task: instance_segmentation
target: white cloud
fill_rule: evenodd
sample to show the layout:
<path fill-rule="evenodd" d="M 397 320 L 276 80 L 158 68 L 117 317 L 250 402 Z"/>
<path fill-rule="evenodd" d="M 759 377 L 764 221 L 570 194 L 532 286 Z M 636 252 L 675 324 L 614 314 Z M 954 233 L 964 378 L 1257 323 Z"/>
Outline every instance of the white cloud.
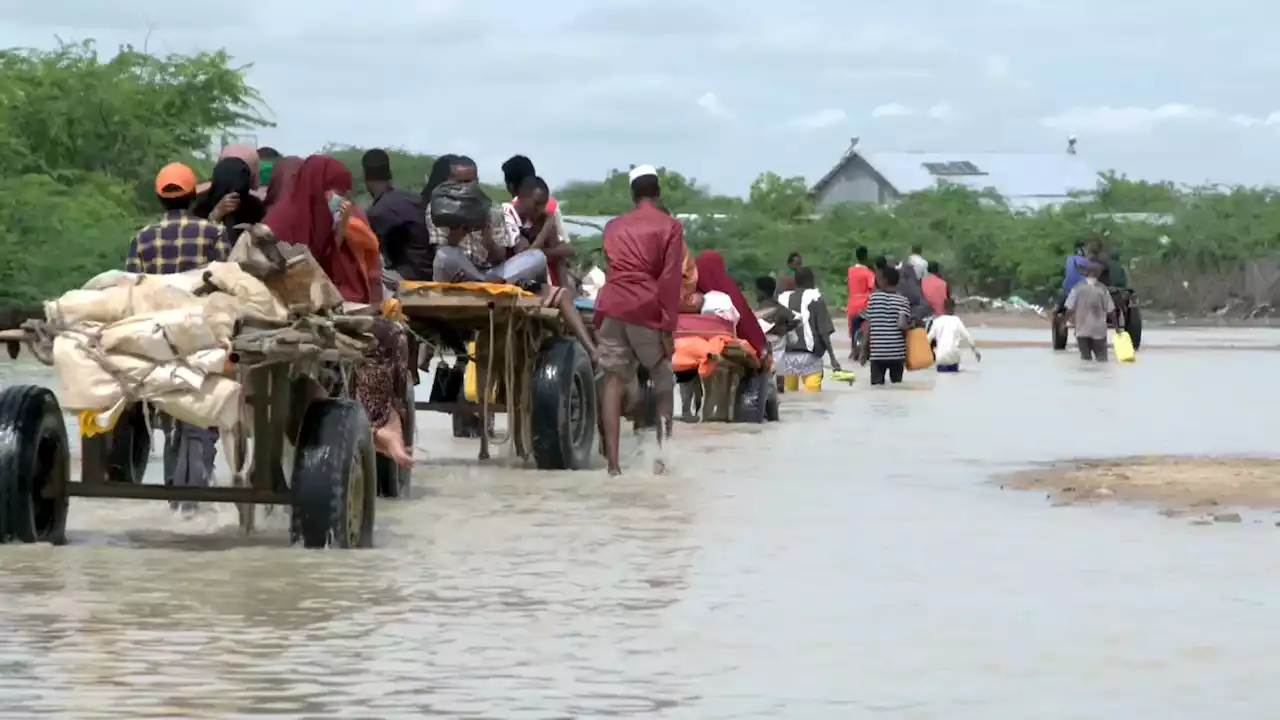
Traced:
<path fill-rule="evenodd" d="M 788 123 L 793 127 L 802 130 L 812 131 L 829 128 L 846 122 L 848 118 L 844 111 L 837 109 L 825 109 L 814 113 L 795 118 Z"/>
<path fill-rule="evenodd" d="M 1222 116 L 1217 110 L 1179 103 L 1170 103 L 1155 108 L 1102 106 L 1096 107 L 1075 107 L 1059 115 L 1043 118 L 1040 122 L 1043 127 L 1072 132 L 1092 132 L 1102 134 L 1139 134 L 1170 123 L 1199 124 L 1221 120 Z"/>
<path fill-rule="evenodd" d="M 706 92 L 697 100 L 697 104 L 708 114 L 714 117 L 729 118 L 732 114 L 725 104 L 712 92 Z"/>
<path fill-rule="evenodd" d="M 936 104 L 929 108 L 927 113 L 930 118 L 941 120 L 951 117 L 954 113 L 954 110 L 950 104 L 944 101 Z"/>
<path fill-rule="evenodd" d="M 1229 119 L 1230 122 L 1242 128 L 1251 128 L 1261 124 L 1265 121 L 1258 117 L 1242 114 L 1234 114 Z"/>
<path fill-rule="evenodd" d="M 914 115 L 914 111 L 910 108 L 898 103 L 889 103 L 889 104 L 878 106 L 871 111 L 872 118 L 899 117 Z"/>
<path fill-rule="evenodd" d="M 1280 110 L 1269 114 L 1264 121 L 1264 124 L 1270 127 L 1280 126 Z"/>

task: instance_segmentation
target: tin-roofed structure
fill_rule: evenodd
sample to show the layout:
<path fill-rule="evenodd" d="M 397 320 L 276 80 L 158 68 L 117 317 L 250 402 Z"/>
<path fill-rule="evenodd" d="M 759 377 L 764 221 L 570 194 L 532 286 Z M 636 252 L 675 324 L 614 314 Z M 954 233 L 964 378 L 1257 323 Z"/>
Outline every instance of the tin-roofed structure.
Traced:
<path fill-rule="evenodd" d="M 855 137 L 842 159 L 811 188 L 818 210 L 844 203 L 892 204 L 908 194 L 934 188 L 943 183 L 952 183 L 978 190 L 991 188 L 1006 198 L 1013 207 L 1032 208 L 1068 202 L 1075 194 L 1095 192 L 1099 181 L 1099 173 L 1071 148 L 1061 153 L 929 152 L 905 152 L 860 150 Z"/>

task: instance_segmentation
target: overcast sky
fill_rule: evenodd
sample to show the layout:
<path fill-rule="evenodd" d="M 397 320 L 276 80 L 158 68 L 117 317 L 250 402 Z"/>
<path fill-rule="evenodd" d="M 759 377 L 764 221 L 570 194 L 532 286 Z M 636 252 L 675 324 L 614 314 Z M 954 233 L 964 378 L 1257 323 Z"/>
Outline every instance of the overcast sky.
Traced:
<path fill-rule="evenodd" d="M 1280 11 L 1259 0 L 914 0 L 732 0 L 545 0 L 541 2 L 436 0 L 258 0 L 235 9 L 148 0 L 0 0 L 0 46 L 52 46 L 56 39 L 96 38 L 106 50 L 148 38 L 152 51 L 180 53 L 225 47 L 241 62 L 253 63 L 250 79 L 260 88 L 279 127 L 260 132 L 260 142 L 301 155 L 330 142 L 470 154 L 490 179 L 510 153 L 528 153 L 550 183 L 602 177 L 609 168 L 652 162 L 679 169 L 720 191 L 741 193 L 762 170 L 820 178 L 857 135 L 863 147 L 890 150 L 1060 151 L 1068 134 L 1078 135 L 1080 152 L 1097 166 L 1151 179 L 1280 184 L 1280 44 L 1273 42 Z"/>

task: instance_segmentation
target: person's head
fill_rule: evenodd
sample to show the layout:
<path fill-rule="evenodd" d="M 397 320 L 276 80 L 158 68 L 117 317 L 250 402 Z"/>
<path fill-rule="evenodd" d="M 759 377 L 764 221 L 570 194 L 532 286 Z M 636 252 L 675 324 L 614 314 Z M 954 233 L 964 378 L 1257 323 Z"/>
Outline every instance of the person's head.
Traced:
<path fill-rule="evenodd" d="M 188 166 L 181 163 L 171 163 L 160 170 L 156 177 L 155 183 L 156 193 L 159 201 L 166 211 L 184 211 L 191 209 L 196 197 L 197 178 L 194 171 Z"/>
<path fill-rule="evenodd" d="M 259 173 L 260 167 L 260 163 L 258 151 L 254 146 L 240 143 L 229 145 L 222 149 L 219 159 L 236 158 L 245 162 L 251 169 L 253 176 L 253 187 L 258 188 L 260 181 Z"/>
<path fill-rule="evenodd" d="M 936 261 L 929 261 L 927 264 L 927 272 L 932 275 L 939 275 L 941 271 L 940 264 Z"/>
<path fill-rule="evenodd" d="M 437 158 L 433 164 L 425 180 L 421 195 L 424 202 L 429 203 L 431 194 L 437 187 L 450 179 L 451 169 L 458 156 L 453 154 L 445 154 Z"/>
<path fill-rule="evenodd" d="M 874 263 L 874 267 L 877 271 L 889 267 L 889 261 L 888 257 L 882 254 L 876 257 Z"/>
<path fill-rule="evenodd" d="M 291 193 L 292 197 L 299 197 L 298 192 L 310 202 L 314 202 L 318 199 L 327 202 L 329 193 L 348 198 L 353 190 L 353 178 L 349 169 L 335 158 L 325 155 L 312 155 L 304 160 L 296 175 Z"/>
<path fill-rule="evenodd" d="M 900 281 L 900 273 L 896 268 L 890 267 L 885 267 L 879 271 L 878 276 L 882 289 L 887 290 L 895 290 Z"/>
<path fill-rule="evenodd" d="M 362 156 L 361 160 L 364 182 L 370 194 L 377 195 L 391 185 L 392 175 L 390 157 L 383 149 L 371 149 Z"/>
<path fill-rule="evenodd" d="M 276 149 L 270 147 L 264 147 L 258 149 L 257 153 L 259 161 L 258 181 L 260 186 L 269 187 L 273 171 L 277 161 L 282 158 L 280 154 Z"/>
<path fill-rule="evenodd" d="M 294 156 L 284 156 L 273 162 L 269 181 L 264 199 L 264 205 L 269 207 L 287 195 L 295 180 L 303 161 L 302 157 Z"/>
<path fill-rule="evenodd" d="M 657 203 L 661 196 L 659 180 L 656 168 L 650 165 L 641 165 L 632 169 L 629 174 L 630 187 L 633 201 L 638 204 L 642 202 Z"/>
<path fill-rule="evenodd" d="M 1096 281 L 1101 276 L 1102 268 L 1101 264 L 1094 262 L 1089 262 L 1084 266 L 1082 273 L 1087 281 Z"/>
<path fill-rule="evenodd" d="M 868 262 L 869 252 L 865 246 L 859 245 L 855 250 L 855 257 L 858 264 L 864 265 Z"/>
<path fill-rule="evenodd" d="M 528 178 L 536 176 L 536 171 L 532 161 L 525 155 L 514 155 L 502 164 L 501 168 L 504 176 L 504 182 L 507 190 L 513 197 L 517 197 L 521 184 Z"/>
<path fill-rule="evenodd" d="M 798 289 L 811 289 L 816 287 L 816 280 L 814 272 L 811 268 L 801 267 L 795 271 L 795 281 Z"/>
<path fill-rule="evenodd" d="M 923 251 L 923 245 L 918 243 L 911 246 L 911 253 L 917 255 L 922 255 Z"/>
<path fill-rule="evenodd" d="M 1086 251 L 1089 256 L 1094 257 L 1101 256 L 1105 249 L 1104 243 L 1101 237 L 1095 235 L 1090 239 L 1086 245 Z"/>
<path fill-rule="evenodd" d="M 773 298 L 776 294 L 777 288 L 777 283 L 776 279 L 770 276 L 761 276 L 756 279 L 755 283 L 758 300 L 762 301 Z"/>
<path fill-rule="evenodd" d="M 943 306 L 944 314 L 949 315 L 955 315 L 956 304 L 954 299 L 948 296 L 944 301 Z"/>
<path fill-rule="evenodd" d="M 218 161 L 212 172 L 210 185 L 207 191 L 199 194 L 191 212 L 198 217 L 209 218 L 216 205 L 228 195 L 235 194 L 241 198 L 241 208 L 245 209 L 250 202 L 256 203 L 256 199 L 250 194 L 253 187 L 253 177 L 251 167 L 240 158 L 228 157 Z M 254 218 L 247 222 L 255 222 Z M 243 213 L 246 217 L 250 213 Z"/>
<path fill-rule="evenodd" d="M 549 197 L 549 188 L 543 179 L 535 175 L 524 178 L 517 187 L 513 203 L 520 218 L 530 221 L 535 221 L 543 217 L 546 212 L 546 207 Z"/>
<path fill-rule="evenodd" d="M 797 272 L 803 265 L 803 261 L 802 254 L 798 252 L 791 252 L 787 258 L 787 267 Z"/>
<path fill-rule="evenodd" d="M 478 170 L 476 162 L 467 156 L 454 156 L 449 168 L 448 181 L 460 184 L 469 185 L 478 183 Z"/>

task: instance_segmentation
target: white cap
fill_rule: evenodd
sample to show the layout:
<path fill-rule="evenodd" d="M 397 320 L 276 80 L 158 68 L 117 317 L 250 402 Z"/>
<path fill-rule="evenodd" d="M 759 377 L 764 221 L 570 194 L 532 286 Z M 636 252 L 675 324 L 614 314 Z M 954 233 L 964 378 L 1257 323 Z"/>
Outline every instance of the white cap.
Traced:
<path fill-rule="evenodd" d="M 658 173 L 654 166 L 645 164 L 637 166 L 632 169 L 629 174 L 629 182 L 633 182 L 641 177 L 650 176 L 657 177 Z"/>

